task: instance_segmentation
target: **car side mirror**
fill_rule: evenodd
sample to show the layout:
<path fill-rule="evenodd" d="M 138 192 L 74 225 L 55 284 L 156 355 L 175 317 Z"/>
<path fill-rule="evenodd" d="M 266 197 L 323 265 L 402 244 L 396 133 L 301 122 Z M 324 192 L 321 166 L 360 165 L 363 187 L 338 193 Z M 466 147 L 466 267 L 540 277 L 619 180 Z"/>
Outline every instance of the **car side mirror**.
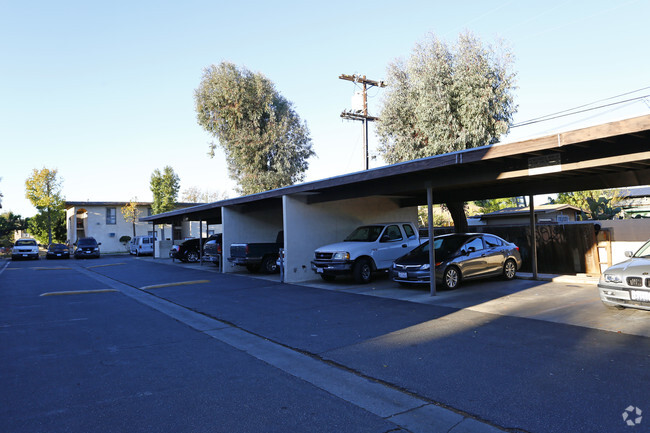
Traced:
<path fill-rule="evenodd" d="M 101 245 L 101 242 L 99 242 L 98 245 Z"/>
<path fill-rule="evenodd" d="M 634 253 L 631 251 L 625 251 L 624 255 L 626 256 L 624 257 L 632 257 Z"/>
<path fill-rule="evenodd" d="M 474 247 L 468 247 L 468 254 L 471 253 L 475 252 L 476 250 L 476 248 Z"/>
<path fill-rule="evenodd" d="M 390 237 L 387 235 L 383 235 L 380 240 L 380 242 L 386 242 L 390 241 Z"/>

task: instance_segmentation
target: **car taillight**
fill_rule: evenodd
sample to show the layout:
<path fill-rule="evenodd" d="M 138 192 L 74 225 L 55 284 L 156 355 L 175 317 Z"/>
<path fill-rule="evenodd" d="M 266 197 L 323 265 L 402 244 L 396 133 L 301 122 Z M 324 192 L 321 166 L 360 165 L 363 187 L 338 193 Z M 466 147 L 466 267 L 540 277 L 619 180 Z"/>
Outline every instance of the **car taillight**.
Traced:
<path fill-rule="evenodd" d="M 217 250 L 218 254 L 221 254 L 222 253 L 222 249 L 221 244 L 218 244 L 217 246 Z"/>
<path fill-rule="evenodd" d="M 246 248 L 245 250 L 247 255 L 249 252 L 249 246 L 247 243 Z"/>

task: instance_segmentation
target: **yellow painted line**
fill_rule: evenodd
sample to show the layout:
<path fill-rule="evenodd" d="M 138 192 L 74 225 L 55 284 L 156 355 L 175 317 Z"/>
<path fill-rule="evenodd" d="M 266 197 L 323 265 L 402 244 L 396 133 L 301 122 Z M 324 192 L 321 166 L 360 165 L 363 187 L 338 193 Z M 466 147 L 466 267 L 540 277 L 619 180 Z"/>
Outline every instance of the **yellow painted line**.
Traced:
<path fill-rule="evenodd" d="M 189 285 L 207 283 L 210 281 L 208 280 L 195 280 L 193 281 L 189 281 L 172 283 L 168 283 L 155 285 L 146 286 L 139 288 L 142 290 L 147 290 L 160 288 L 174 286 Z"/>
<path fill-rule="evenodd" d="M 69 270 L 73 268 L 68 267 L 35 267 L 31 269 L 38 270 Z"/>
<path fill-rule="evenodd" d="M 101 293 L 114 292 L 118 291 L 114 289 L 100 289 L 98 290 L 89 290 L 71 291 L 51 292 L 43 293 L 39 296 L 43 297 L 44 296 L 60 296 L 65 295 L 88 294 Z"/>
<path fill-rule="evenodd" d="M 101 267 L 114 266 L 120 265 L 124 265 L 127 263 L 109 263 L 111 264 L 107 264 L 95 265 L 86 267 L 86 269 L 93 268 Z"/>

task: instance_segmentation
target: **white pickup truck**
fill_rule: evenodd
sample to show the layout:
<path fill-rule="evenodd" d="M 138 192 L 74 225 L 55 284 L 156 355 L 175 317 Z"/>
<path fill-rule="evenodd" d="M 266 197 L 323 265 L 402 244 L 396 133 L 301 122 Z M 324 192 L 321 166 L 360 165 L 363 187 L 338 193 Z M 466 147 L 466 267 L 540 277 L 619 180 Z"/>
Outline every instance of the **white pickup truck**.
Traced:
<path fill-rule="evenodd" d="M 373 272 L 389 270 L 394 260 L 409 252 L 420 244 L 420 240 L 416 226 L 408 222 L 394 222 L 366 225 L 356 228 L 343 242 L 322 246 L 315 251 L 315 259 L 311 263 L 312 269 L 326 281 L 333 281 L 337 275 L 347 275 L 351 274 L 357 283 L 366 283 L 371 281 Z"/>

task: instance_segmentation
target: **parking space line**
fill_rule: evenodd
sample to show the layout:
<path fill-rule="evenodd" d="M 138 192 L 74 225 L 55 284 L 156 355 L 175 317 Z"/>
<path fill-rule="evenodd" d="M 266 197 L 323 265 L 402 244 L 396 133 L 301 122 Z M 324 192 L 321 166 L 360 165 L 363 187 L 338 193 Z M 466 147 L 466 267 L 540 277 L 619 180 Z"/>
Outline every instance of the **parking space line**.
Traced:
<path fill-rule="evenodd" d="M 208 280 L 195 280 L 193 281 L 178 282 L 170 283 L 166 283 L 154 285 L 144 286 L 139 289 L 141 290 L 148 290 L 173 286 L 190 285 L 207 283 L 210 281 Z"/>
<path fill-rule="evenodd" d="M 120 265 L 126 265 L 126 263 L 108 263 L 110 264 L 106 264 L 94 265 L 86 267 L 86 269 L 96 268 L 101 267 L 115 266 Z"/>
<path fill-rule="evenodd" d="M 87 294 L 103 293 L 112 292 L 116 292 L 119 290 L 111 289 L 100 289 L 96 290 L 89 290 L 71 291 L 49 292 L 43 293 L 39 295 L 40 297 L 51 296 L 62 296 L 66 295 Z"/>
<path fill-rule="evenodd" d="M 70 270 L 73 268 L 67 267 L 57 266 L 59 267 L 35 267 L 31 269 L 39 271 L 46 270 Z"/>

